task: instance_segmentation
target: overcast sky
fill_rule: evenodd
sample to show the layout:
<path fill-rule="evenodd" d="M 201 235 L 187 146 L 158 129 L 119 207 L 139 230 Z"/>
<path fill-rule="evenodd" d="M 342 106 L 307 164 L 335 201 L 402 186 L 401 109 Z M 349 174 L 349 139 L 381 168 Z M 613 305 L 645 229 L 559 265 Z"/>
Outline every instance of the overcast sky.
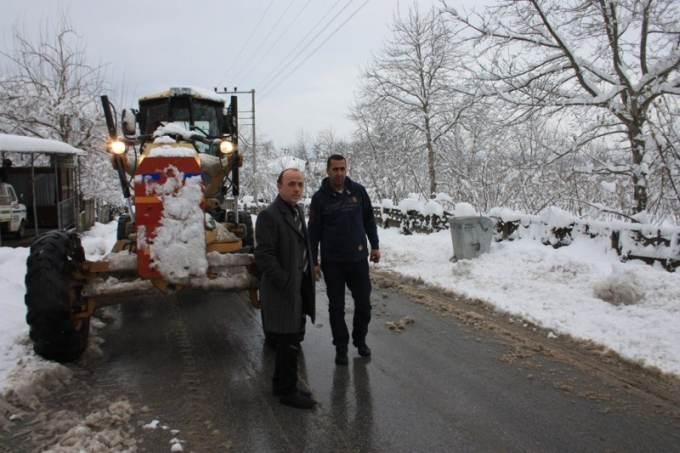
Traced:
<path fill-rule="evenodd" d="M 12 46 L 12 31 L 16 26 L 33 35 L 48 22 L 52 27 L 63 12 L 82 38 L 90 61 L 107 65 L 107 77 L 114 99 L 119 99 L 122 91 L 131 108 L 138 97 L 169 86 L 191 85 L 208 88 L 237 86 L 241 91 L 256 90 L 256 113 L 258 141 L 269 138 L 279 147 L 291 146 L 303 130 L 311 139 L 321 130 L 332 128 L 339 137 L 349 138 L 353 127 L 347 116 L 361 71 L 390 36 L 390 29 L 397 6 L 404 12 L 413 3 L 409 1 L 385 0 L 196 0 L 191 2 L 176 0 L 119 0 L 112 2 L 85 0 L 2 0 L 0 19 L 0 49 L 7 52 Z M 440 4 L 439 0 L 416 0 L 421 9 Z M 239 97 L 240 110 L 250 109 L 250 95 Z M 481 3 L 473 1 L 448 0 L 449 5 Z M 310 56 L 319 45 L 319 50 Z"/>

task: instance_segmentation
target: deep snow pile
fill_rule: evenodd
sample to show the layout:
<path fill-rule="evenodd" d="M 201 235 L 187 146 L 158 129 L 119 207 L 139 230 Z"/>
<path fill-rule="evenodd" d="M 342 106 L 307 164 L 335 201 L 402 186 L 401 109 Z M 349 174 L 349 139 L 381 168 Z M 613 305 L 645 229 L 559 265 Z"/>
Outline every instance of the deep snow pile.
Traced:
<path fill-rule="evenodd" d="M 27 329 L 24 319 L 26 312 L 23 299 L 25 292 L 24 280 L 26 269 L 26 261 L 28 254 L 28 248 L 16 248 L 0 247 L 0 290 L 2 294 L 0 301 L 0 309 L 3 313 L 0 317 L 0 395 L 7 378 L 7 374 L 16 364 L 18 359 L 25 355 L 27 336 Z"/>
<path fill-rule="evenodd" d="M 167 282 L 181 283 L 193 276 L 204 276 L 208 268 L 205 239 L 204 216 L 200 203 L 203 197 L 201 176 L 187 177 L 174 166 L 166 168 L 167 178 L 163 185 L 151 182 L 146 183 L 147 195 L 155 195 L 163 199 L 163 213 L 153 241 L 147 241 L 144 225 L 139 227 L 137 245 L 139 250 L 149 249 L 152 265 Z M 172 151 L 183 148 L 168 148 Z"/>
<path fill-rule="evenodd" d="M 662 269 L 633 261 L 622 264 L 605 240 L 576 238 L 570 246 L 554 249 L 529 239 L 492 243 L 490 252 L 475 259 L 450 262 L 453 251 L 449 230 L 427 235 L 416 234 L 409 236 L 402 235 L 395 229 L 380 229 L 380 239 L 383 262 L 377 266 L 421 279 L 430 284 L 488 302 L 502 310 L 559 333 L 593 341 L 610 349 L 630 360 L 680 376 L 680 273 L 669 273 Z"/>

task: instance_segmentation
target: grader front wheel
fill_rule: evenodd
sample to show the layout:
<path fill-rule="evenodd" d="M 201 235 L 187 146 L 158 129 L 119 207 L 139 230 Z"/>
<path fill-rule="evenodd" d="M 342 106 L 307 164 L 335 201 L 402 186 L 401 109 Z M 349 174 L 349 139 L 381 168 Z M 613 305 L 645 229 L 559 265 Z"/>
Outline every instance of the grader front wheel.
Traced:
<path fill-rule="evenodd" d="M 84 261 L 84 252 L 77 234 L 58 231 L 51 231 L 38 238 L 31 246 L 27 264 L 25 303 L 27 307 L 26 319 L 30 329 L 30 336 L 36 353 L 47 359 L 62 362 L 74 361 L 81 356 L 87 345 L 89 333 L 89 317 L 76 316 L 83 311 L 83 302 L 81 296 L 82 282 L 78 278 L 78 273 Z"/>

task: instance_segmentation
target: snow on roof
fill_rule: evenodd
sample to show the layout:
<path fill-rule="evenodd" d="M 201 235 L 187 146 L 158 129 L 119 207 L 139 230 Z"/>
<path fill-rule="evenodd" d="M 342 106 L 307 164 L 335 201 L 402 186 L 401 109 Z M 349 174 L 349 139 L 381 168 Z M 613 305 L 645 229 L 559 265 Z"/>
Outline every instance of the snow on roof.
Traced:
<path fill-rule="evenodd" d="M 305 160 L 292 156 L 286 155 L 287 156 L 282 156 L 269 162 L 267 165 L 270 173 L 274 174 L 278 174 L 282 171 L 291 168 L 295 168 L 301 171 L 305 171 Z"/>
<path fill-rule="evenodd" d="M 85 152 L 66 143 L 54 140 L 8 134 L 0 134 L 0 151 L 5 152 L 28 153 L 45 153 L 56 154 L 79 155 L 85 155 Z"/>
<path fill-rule="evenodd" d="M 225 99 L 221 96 L 213 91 L 204 88 L 187 86 L 189 87 L 172 87 L 165 90 L 144 96 L 140 98 L 140 101 L 162 98 L 166 98 L 183 95 L 189 95 L 196 98 L 209 100 L 215 102 L 225 103 Z"/>

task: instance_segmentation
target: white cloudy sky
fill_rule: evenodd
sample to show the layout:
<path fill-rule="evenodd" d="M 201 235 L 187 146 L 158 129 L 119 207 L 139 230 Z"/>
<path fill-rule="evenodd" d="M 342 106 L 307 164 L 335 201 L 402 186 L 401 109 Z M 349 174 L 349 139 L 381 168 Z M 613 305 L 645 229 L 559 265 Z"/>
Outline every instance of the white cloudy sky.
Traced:
<path fill-rule="evenodd" d="M 382 46 L 390 34 L 390 26 L 396 9 L 407 10 L 412 1 L 384 0 L 195 0 L 191 2 L 176 0 L 119 0 L 112 2 L 85 0 L 2 0 L 0 19 L 0 51 L 11 49 L 13 28 L 18 27 L 33 35 L 47 24 L 54 25 L 62 14 L 66 16 L 82 38 L 91 62 L 108 64 L 108 76 L 113 90 L 124 93 L 130 105 L 138 97 L 163 87 L 182 84 L 206 87 L 238 86 L 239 90 L 256 89 L 256 101 L 258 136 L 272 138 L 277 146 L 291 145 L 303 130 L 310 136 L 322 129 L 332 128 L 339 136 L 349 136 L 353 127 L 346 116 L 361 69 Z M 290 76 L 267 83 L 282 66 L 288 64 L 283 77 L 329 36 L 328 41 Z M 483 3 L 472 0 L 448 0 L 449 4 L 457 7 Z M 439 0 L 413 0 L 422 8 L 440 4 Z M 248 95 L 240 99 L 241 109 L 251 109 Z M 347 23 L 332 36 L 333 31 L 348 19 Z M 307 42 L 312 43 L 295 59 Z M 324 30 L 312 41 L 318 30 Z M 330 20 L 341 10 L 334 22 Z"/>

